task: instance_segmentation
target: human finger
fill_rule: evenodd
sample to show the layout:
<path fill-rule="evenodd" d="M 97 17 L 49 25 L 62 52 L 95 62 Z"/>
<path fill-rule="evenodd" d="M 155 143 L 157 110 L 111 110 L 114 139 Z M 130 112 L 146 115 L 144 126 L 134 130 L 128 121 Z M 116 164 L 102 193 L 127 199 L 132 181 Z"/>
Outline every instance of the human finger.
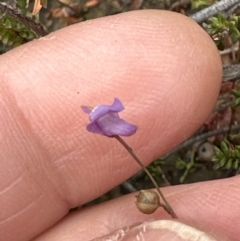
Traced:
<path fill-rule="evenodd" d="M 181 15 L 162 11 L 137 11 L 83 23 L 55 32 L 44 38 L 27 44 L 1 56 L 0 63 L 2 76 L 1 85 L 1 146 L 1 190 L 0 203 L 5 207 L 5 211 L 1 213 L 0 236 L 7 240 L 28 240 L 52 225 L 68 213 L 69 208 L 80 205 L 102 194 L 127 178 L 139 169 L 121 146 L 106 137 L 89 133 L 85 129 L 87 118 L 80 109 L 80 105 L 97 105 L 101 103 L 107 104 L 117 97 L 121 99 L 126 107 L 121 117 L 139 126 L 138 132 L 127 141 L 146 164 L 169 150 L 191 134 L 208 116 L 217 97 L 221 80 L 221 63 L 216 48 L 206 33 L 191 20 Z"/>
<path fill-rule="evenodd" d="M 155 236 L 156 240 L 163 238 L 167 240 L 181 240 L 182 232 L 186 233 L 187 240 L 203 240 L 207 240 L 203 233 L 219 241 L 226 240 L 239 241 L 239 229 L 237 225 L 240 215 L 240 209 L 238 202 L 240 196 L 239 185 L 239 176 L 234 178 L 183 185 L 162 188 L 163 193 L 170 203 L 179 218 L 176 221 L 193 227 L 193 229 L 179 225 L 172 230 L 173 223 L 163 222 Z M 99 241 L 104 241 L 111 237 L 119 237 L 120 241 L 120 234 L 136 226 L 138 227 L 148 220 L 168 220 L 169 216 L 161 207 L 153 215 L 146 215 L 138 211 L 135 204 L 137 194 L 133 193 L 128 195 L 97 205 L 82 209 L 72 213 L 65 218 L 60 222 L 33 241 L 61 241 L 90 240 L 95 239 Z M 134 239 L 131 232 L 125 235 Z M 155 240 L 150 237 L 145 240 Z M 189 237 L 189 233 L 195 236 Z M 178 234 L 179 238 L 173 237 Z M 169 239 L 164 235 L 168 235 Z M 166 225 L 170 226 L 167 229 Z M 141 233 L 137 232 L 138 236 Z"/>

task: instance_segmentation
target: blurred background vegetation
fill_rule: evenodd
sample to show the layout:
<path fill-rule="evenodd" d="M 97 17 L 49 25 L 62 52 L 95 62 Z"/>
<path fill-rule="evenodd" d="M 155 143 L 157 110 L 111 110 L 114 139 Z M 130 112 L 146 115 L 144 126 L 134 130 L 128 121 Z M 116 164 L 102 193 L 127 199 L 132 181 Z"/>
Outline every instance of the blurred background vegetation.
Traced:
<path fill-rule="evenodd" d="M 235 5 L 209 18 L 201 24 L 202 28 L 209 34 L 219 50 L 222 59 L 223 67 L 227 66 L 226 73 L 226 77 L 222 84 L 222 87 L 215 107 L 210 117 L 194 135 L 168 154 L 152 162 L 147 168 L 161 187 L 164 186 L 175 185 L 230 177 L 238 174 L 240 165 L 240 111 L 238 107 L 240 104 L 240 84 L 239 86 L 240 67 L 239 63 L 240 57 L 239 39 L 240 35 L 239 29 L 240 25 L 240 3 L 236 3 Z M 8 1 L 0 1 L 0 53 L 3 54 L 10 50 L 34 39 L 45 36 L 48 33 L 67 26 L 80 22 L 88 20 L 129 11 L 144 9 L 163 9 L 169 11 L 174 11 L 189 16 L 217 3 L 219 1 L 209 0 L 90 0 L 10 0 Z M 106 194 L 93 201 L 95 203 L 103 201 L 128 193 L 142 189 L 153 188 L 152 183 L 144 172 L 142 170 L 134 176 Z M 233 72 L 228 66 L 233 68 Z"/>

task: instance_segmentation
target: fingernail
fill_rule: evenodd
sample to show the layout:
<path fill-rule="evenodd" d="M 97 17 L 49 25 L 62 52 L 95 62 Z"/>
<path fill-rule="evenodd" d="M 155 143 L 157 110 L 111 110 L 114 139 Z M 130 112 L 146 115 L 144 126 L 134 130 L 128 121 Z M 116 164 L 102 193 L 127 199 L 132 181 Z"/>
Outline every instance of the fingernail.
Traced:
<path fill-rule="evenodd" d="M 162 240 L 175 241 L 218 241 L 208 234 L 191 226 L 184 224 L 174 220 L 158 220 L 156 221 L 152 221 L 146 222 L 136 225 L 129 227 L 124 228 L 107 235 L 103 237 L 97 238 L 91 241 L 136 241 L 164 241 Z"/>

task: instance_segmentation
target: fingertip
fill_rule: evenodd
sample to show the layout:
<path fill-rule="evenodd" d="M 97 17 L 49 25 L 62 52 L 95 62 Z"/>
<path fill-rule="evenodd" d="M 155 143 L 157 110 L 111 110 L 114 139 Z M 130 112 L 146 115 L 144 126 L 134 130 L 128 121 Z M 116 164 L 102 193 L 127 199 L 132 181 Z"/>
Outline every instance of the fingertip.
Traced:
<path fill-rule="evenodd" d="M 217 97 L 221 80 L 221 62 L 216 48 L 208 35 L 195 23 L 186 17 L 170 12 L 149 10 L 132 12 L 77 24 L 50 34 L 45 37 L 22 46 L 0 57 L 1 67 L 4 74 L 3 85 L 9 98 L 3 98 L 3 103 L 7 102 L 7 115 L 3 115 L 6 123 L 12 127 L 12 133 L 6 130 L 9 142 L 3 142 L 3 150 L 9 150 L 1 158 L 3 165 L 15 169 L 14 177 L 6 177 L 2 182 L 4 187 L 12 183 L 14 179 L 19 180 L 19 186 L 13 186 L 11 196 L 5 195 L 10 211 L 4 214 L 4 218 L 14 212 L 19 214 L 17 221 L 13 218 L 8 229 L 2 229 L 1 235 L 6 235 L 5 230 L 15 230 L 22 233 L 22 240 L 31 238 L 46 227 L 45 217 L 49 216 L 48 225 L 57 221 L 67 212 L 67 205 L 62 201 L 66 199 L 71 206 L 76 206 L 96 197 L 127 178 L 139 169 L 121 146 L 113 144 L 112 140 L 91 134 L 86 132 L 87 117 L 80 109 L 80 105 L 110 104 L 115 97 L 121 98 L 126 109 L 121 115 L 131 122 L 139 126 L 139 131 L 128 140 L 145 164 L 160 156 L 186 138 L 199 127 L 209 114 Z M 19 196 L 26 196 L 29 200 L 21 199 L 22 208 L 36 202 L 34 208 L 38 209 L 40 205 L 36 200 L 41 199 L 41 216 L 33 222 L 39 229 L 24 231 L 18 223 L 25 222 L 27 217 L 34 214 L 26 209 L 26 213 L 21 212 L 19 205 Z M 34 195 L 29 197 L 28 190 L 34 190 Z M 16 237 L 14 233 L 9 233 L 10 240 Z M 27 177 L 21 179 L 21 172 Z M 13 142 L 12 136 L 17 140 Z"/>

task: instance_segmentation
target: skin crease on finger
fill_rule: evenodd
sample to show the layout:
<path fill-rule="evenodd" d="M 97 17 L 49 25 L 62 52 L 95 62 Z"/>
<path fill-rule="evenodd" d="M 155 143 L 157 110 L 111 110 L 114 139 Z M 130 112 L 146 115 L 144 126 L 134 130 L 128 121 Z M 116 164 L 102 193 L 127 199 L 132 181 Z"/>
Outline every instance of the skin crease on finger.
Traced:
<path fill-rule="evenodd" d="M 81 105 L 111 104 L 115 96 L 120 98 L 126 107 L 121 116 L 130 122 L 136 124 L 139 128 L 136 134 L 126 140 L 146 164 L 160 156 L 188 137 L 206 120 L 214 105 L 219 91 L 221 79 L 221 62 L 217 50 L 208 35 L 193 21 L 179 14 L 152 10 L 131 12 L 74 25 L 22 46 L 0 57 L 1 74 L 0 101 L 1 148 L 0 159 L 0 202 L 5 211 L 0 213 L 0 238 L 5 241 L 24 241 L 32 238 L 53 225 L 68 213 L 69 208 L 78 206 L 104 193 L 134 174 L 139 168 L 123 148 L 113 139 L 87 132 L 85 128 L 89 118 L 79 109 Z"/>
<path fill-rule="evenodd" d="M 240 216 L 239 198 L 240 194 L 239 187 L 239 177 L 222 180 L 214 181 L 162 188 L 162 190 L 174 209 L 178 216 L 180 221 L 194 227 L 207 233 L 214 237 L 219 241 L 239 241 L 239 227 L 235 224 L 239 222 Z M 54 241 L 62 240 L 67 241 L 89 240 L 110 233 L 121 228 L 130 226 L 134 224 L 154 219 L 169 219 L 169 215 L 161 208 L 151 215 L 146 215 L 139 212 L 135 206 L 136 194 L 135 193 L 88 208 L 82 209 L 71 214 L 45 233 L 33 241 L 45 241 L 49 240 Z"/>

